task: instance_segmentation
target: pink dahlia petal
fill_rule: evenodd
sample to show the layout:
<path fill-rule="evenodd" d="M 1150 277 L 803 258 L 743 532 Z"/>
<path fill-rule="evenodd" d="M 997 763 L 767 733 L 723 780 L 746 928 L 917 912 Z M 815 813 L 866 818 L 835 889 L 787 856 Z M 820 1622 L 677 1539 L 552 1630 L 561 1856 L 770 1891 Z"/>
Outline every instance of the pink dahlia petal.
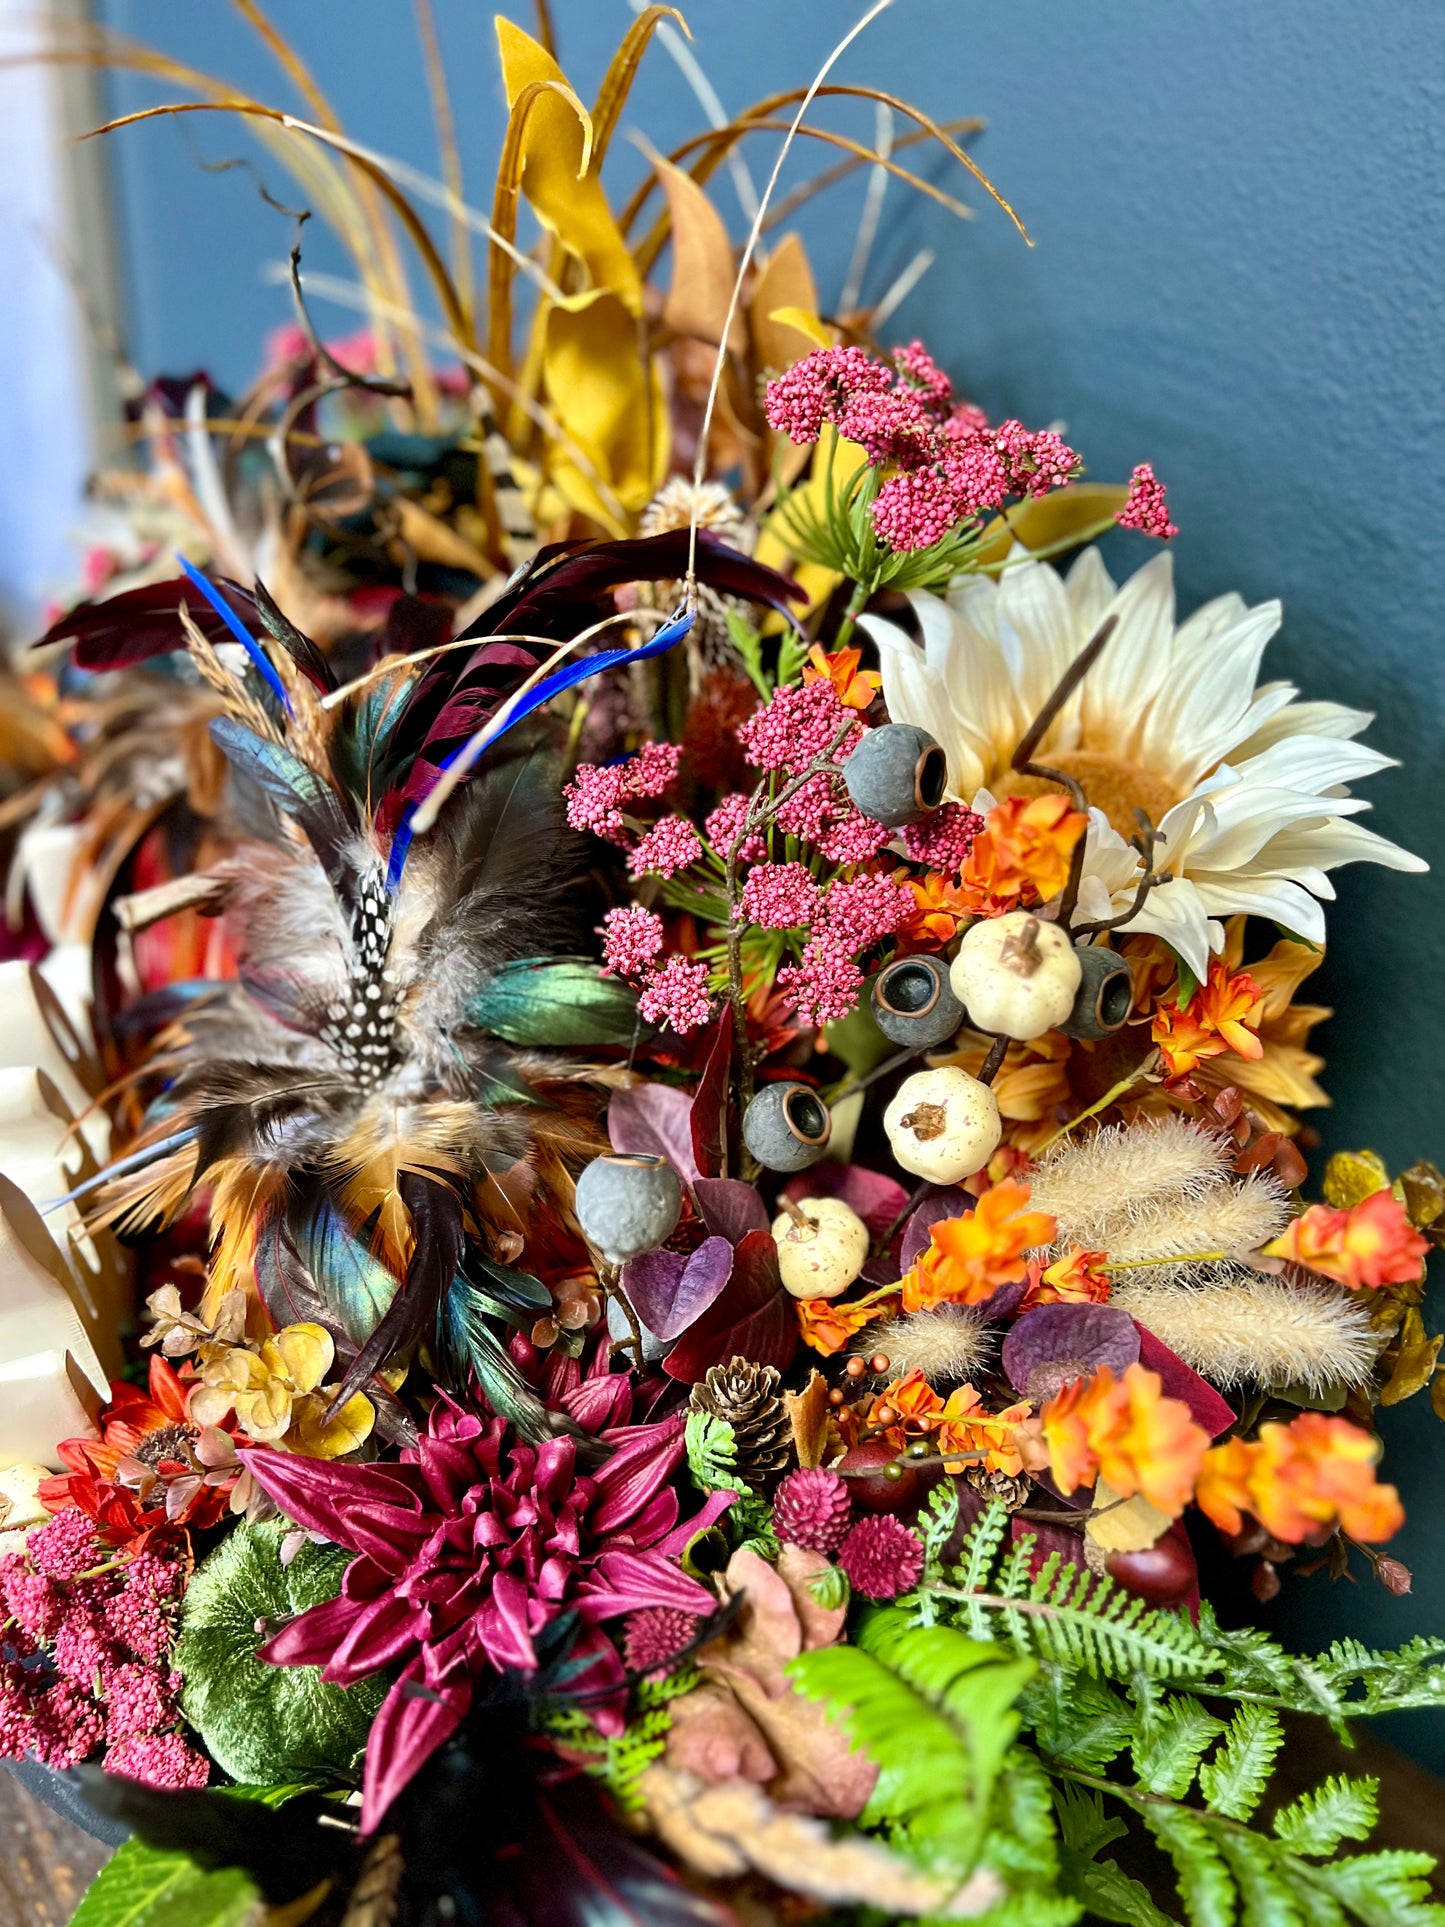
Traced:
<path fill-rule="evenodd" d="M 703 1614 L 712 1610 L 716 1602 L 708 1590 L 687 1576 L 678 1565 L 658 1551 L 615 1551 L 602 1554 L 591 1577 L 584 1583 L 579 1601 L 582 1617 L 590 1624 L 648 1606 L 667 1606 L 686 1612 Z"/>
<path fill-rule="evenodd" d="M 455 1733 L 471 1705 L 471 1682 L 464 1676 L 440 1695 L 424 1687 L 420 1662 L 408 1667 L 389 1692 L 372 1724 L 367 1747 L 363 1791 L 362 1828 L 364 1833 L 373 1833 L 393 1801 L 429 1757 Z"/>
<path fill-rule="evenodd" d="M 333 1684 L 348 1685 L 390 1664 L 412 1649 L 424 1631 L 425 1617 L 412 1602 L 393 1593 L 361 1609 L 325 1667 L 324 1677 Z"/>
<path fill-rule="evenodd" d="M 362 1507 L 395 1504 L 415 1506 L 415 1474 L 406 1466 L 379 1467 L 325 1462 L 265 1447 L 243 1447 L 241 1458 L 260 1487 L 294 1522 L 354 1551 L 348 1535 L 350 1522 Z"/>
<path fill-rule="evenodd" d="M 625 1526 L 669 1478 L 686 1451 L 681 1417 L 656 1425 L 634 1428 L 608 1438 L 617 1449 L 594 1476 L 601 1502 L 588 1518 L 591 1532 L 598 1540 Z"/>
<path fill-rule="evenodd" d="M 273 1665 L 326 1665 L 366 1608 L 343 1595 L 308 1610 L 285 1626 L 259 1650 L 259 1657 Z"/>
<path fill-rule="evenodd" d="M 668 1558 L 679 1558 L 690 1542 L 701 1533 L 711 1528 L 736 1500 L 736 1493 L 724 1490 L 710 1493 L 700 1511 L 684 1521 L 652 1549 Z"/>
<path fill-rule="evenodd" d="M 630 1414 L 631 1392 L 625 1374 L 609 1374 L 588 1379 L 561 1398 L 562 1409 L 586 1432 L 601 1433 L 609 1428 L 625 1425 Z"/>

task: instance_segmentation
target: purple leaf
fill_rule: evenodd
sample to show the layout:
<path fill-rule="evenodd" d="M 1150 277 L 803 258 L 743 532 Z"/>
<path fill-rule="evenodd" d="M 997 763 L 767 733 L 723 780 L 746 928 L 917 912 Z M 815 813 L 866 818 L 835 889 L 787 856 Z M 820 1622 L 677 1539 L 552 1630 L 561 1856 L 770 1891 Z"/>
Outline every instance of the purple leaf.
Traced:
<path fill-rule="evenodd" d="M 659 1155 L 667 1158 L 682 1180 L 690 1185 L 701 1175 L 693 1153 L 690 1116 L 692 1103 L 684 1091 L 658 1083 L 644 1083 L 614 1093 L 609 1103 L 607 1121 L 609 1137 L 614 1151 L 629 1154 Z"/>
<path fill-rule="evenodd" d="M 739 1354 L 760 1366 L 771 1365 L 783 1370 L 790 1362 L 798 1344 L 798 1329 L 792 1301 L 780 1286 L 775 1241 L 765 1232 L 749 1231 L 737 1245 L 729 1285 L 707 1312 L 687 1331 L 663 1362 L 664 1372 L 683 1383 L 699 1383 L 709 1368 Z"/>
<path fill-rule="evenodd" d="M 974 1209 L 977 1200 L 970 1194 L 957 1186 L 933 1190 L 910 1216 L 904 1228 L 899 1262 L 906 1271 L 930 1245 L 932 1226 L 939 1221 L 960 1216 Z"/>
<path fill-rule="evenodd" d="M 734 1246 L 750 1231 L 770 1232 L 770 1219 L 756 1186 L 738 1180 L 702 1178 L 694 1181 L 693 1188 L 701 1216 L 710 1234 L 725 1238 Z"/>
<path fill-rule="evenodd" d="M 724 1004 L 700 1079 L 693 1096 L 690 1111 L 691 1142 L 698 1170 L 709 1177 L 719 1177 L 726 1173 L 729 1078 L 733 1037 L 733 1016 L 731 1004 Z"/>
<path fill-rule="evenodd" d="M 1017 1390 L 1026 1391 L 1035 1373 L 1053 1368 L 1054 1377 L 1063 1369 L 1068 1377 L 1087 1376 L 1106 1364 L 1118 1378 L 1139 1356 L 1139 1334 L 1128 1314 L 1106 1304 L 1063 1302 L 1040 1306 L 1019 1318 L 1006 1335 L 1002 1348 L 1002 1362 L 1006 1375 Z"/>
<path fill-rule="evenodd" d="M 834 1197 L 845 1203 L 863 1219 L 873 1237 L 877 1237 L 894 1225 L 908 1201 L 909 1192 L 895 1179 L 859 1166 L 824 1162 L 791 1179 L 784 1189 L 784 1195 L 794 1202 L 806 1197 Z"/>
<path fill-rule="evenodd" d="M 642 1254 L 625 1265 L 622 1286 L 645 1327 L 666 1344 L 675 1340 L 707 1310 L 724 1290 L 732 1271 L 733 1249 L 727 1236 L 710 1236 L 688 1257 L 662 1249 Z"/>

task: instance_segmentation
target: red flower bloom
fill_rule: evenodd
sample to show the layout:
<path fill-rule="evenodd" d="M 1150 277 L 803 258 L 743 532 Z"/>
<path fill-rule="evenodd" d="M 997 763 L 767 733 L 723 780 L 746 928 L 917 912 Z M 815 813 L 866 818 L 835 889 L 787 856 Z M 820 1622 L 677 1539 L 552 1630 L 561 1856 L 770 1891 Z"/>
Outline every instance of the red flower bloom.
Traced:
<path fill-rule="evenodd" d="M 426 1759 L 455 1731 L 470 1707 L 474 1683 L 488 1668 L 536 1670 L 535 1638 L 564 1611 L 577 1614 L 584 1628 L 573 1650 L 591 1689 L 617 1686 L 617 1696 L 591 1704 L 601 1730 L 620 1731 L 623 1664 L 600 1623 L 651 1606 L 704 1615 L 716 1602 L 674 1562 L 688 1540 L 730 1503 L 731 1494 L 714 1495 L 702 1515 L 678 1527 L 678 1496 L 666 1484 L 685 1450 L 681 1418 L 648 1425 L 614 1424 L 601 1435 L 614 1449 L 595 1473 L 578 1470 L 576 1440 L 565 1436 L 533 1446 L 511 1437 L 504 1419 L 478 1416 L 442 1400 L 432 1411 L 428 1435 L 397 1464 L 327 1463 L 263 1448 L 247 1449 L 245 1457 L 256 1481 L 294 1521 L 355 1553 L 338 1597 L 299 1616 L 261 1650 L 272 1664 L 323 1665 L 325 1679 L 344 1686 L 397 1662 L 401 1668 L 370 1732 L 365 1769 L 363 1827 L 370 1831 Z M 565 1399 L 575 1419 L 627 1420 L 632 1402 L 626 1379 L 593 1377 Z"/>
<path fill-rule="evenodd" d="M 227 1511 L 229 1483 L 210 1483 L 191 1449 L 200 1431 L 188 1418 L 188 1397 L 195 1376 L 191 1367 L 182 1375 L 158 1352 L 150 1359 L 148 1392 L 118 1380 L 111 1385 L 112 1398 L 102 1415 L 102 1441 L 75 1438 L 59 1442 L 58 1454 L 71 1471 L 43 1482 L 39 1497 L 52 1512 L 75 1506 L 97 1522 L 107 1542 L 117 1545 L 145 1538 L 158 1529 L 186 1524 L 202 1528 L 216 1524 Z"/>

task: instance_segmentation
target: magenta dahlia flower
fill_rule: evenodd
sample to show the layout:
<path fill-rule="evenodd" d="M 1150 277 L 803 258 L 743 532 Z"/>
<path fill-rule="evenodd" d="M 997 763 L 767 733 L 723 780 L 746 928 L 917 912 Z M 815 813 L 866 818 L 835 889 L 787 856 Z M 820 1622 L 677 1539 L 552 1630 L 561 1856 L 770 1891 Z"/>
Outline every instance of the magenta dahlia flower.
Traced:
<path fill-rule="evenodd" d="M 432 1410 L 428 1435 L 396 1464 L 329 1463 L 263 1447 L 246 1451 L 256 1483 L 297 1523 L 355 1553 L 338 1598 L 301 1613 L 261 1650 L 275 1665 L 322 1665 L 326 1679 L 344 1687 L 384 1667 L 400 1666 L 369 1735 L 364 1777 L 363 1827 L 369 1831 L 428 1757 L 452 1735 L 469 1710 L 475 1682 L 490 1669 L 536 1670 L 535 1638 L 562 1612 L 576 1613 L 583 1628 L 571 1653 L 590 1696 L 589 1709 L 601 1731 L 621 1731 L 626 1674 L 602 1623 L 647 1607 L 705 1615 L 717 1602 L 675 1563 L 686 1542 L 730 1503 L 731 1494 L 713 1495 L 702 1514 L 678 1526 L 679 1498 L 667 1483 L 685 1450 L 681 1417 L 646 1425 L 614 1425 L 600 1435 L 614 1450 L 594 1472 L 578 1470 L 576 1442 L 568 1436 L 534 1446 L 515 1439 L 502 1418 L 475 1416 L 444 1400 Z M 630 1416 L 624 1395 L 588 1401 L 603 1419 Z"/>

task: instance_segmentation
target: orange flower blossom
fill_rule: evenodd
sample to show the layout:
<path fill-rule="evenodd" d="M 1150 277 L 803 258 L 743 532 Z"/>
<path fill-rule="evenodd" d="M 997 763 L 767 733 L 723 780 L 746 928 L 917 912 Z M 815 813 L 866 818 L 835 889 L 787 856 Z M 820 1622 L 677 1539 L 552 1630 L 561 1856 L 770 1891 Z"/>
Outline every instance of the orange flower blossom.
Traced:
<path fill-rule="evenodd" d="M 972 908 L 985 911 L 1016 907 L 1020 901 L 1040 902 L 1058 894 L 1067 881 L 1074 848 L 1087 826 L 1087 816 L 1073 808 L 1067 796 L 1053 793 L 1035 797 L 1014 796 L 996 805 L 987 815 L 985 829 L 975 840 L 961 874 L 960 888 Z"/>
<path fill-rule="evenodd" d="M 1287 1424 L 1265 1423 L 1255 1440 L 1230 1439 L 1206 1452 L 1196 1488 L 1196 1502 L 1219 1529 L 1233 1535 L 1242 1529 L 1245 1513 L 1251 1513 L 1274 1537 L 1292 1544 L 1325 1538 L 1337 1525 L 1357 1541 L 1374 1542 L 1389 1538 L 1403 1522 L 1404 1514 L 1395 1487 L 1376 1483 L 1374 1467 L 1381 1449 L 1375 1437 L 1344 1419 L 1306 1411 Z"/>
<path fill-rule="evenodd" d="M 843 648 L 828 655 L 819 644 L 813 643 L 802 671 L 804 682 L 830 681 L 841 704 L 858 711 L 866 711 L 881 688 L 882 676 L 876 671 L 860 671 L 862 651 L 856 648 Z"/>
<path fill-rule="evenodd" d="M 1316 1203 L 1292 1221 L 1281 1236 L 1265 1247 L 1266 1255 L 1288 1259 L 1356 1290 L 1411 1282 L 1419 1276 L 1430 1246 L 1427 1239 L 1413 1229 L 1403 1206 L 1388 1189 L 1382 1189 L 1344 1210 Z"/>
<path fill-rule="evenodd" d="M 1102 1303 L 1108 1300 L 1112 1285 L 1103 1268 L 1107 1256 L 1105 1252 L 1070 1245 L 1062 1256 L 1046 1267 L 1037 1259 L 1029 1261 L 1026 1294 L 1019 1308 L 1020 1313 L 1041 1305 L 1063 1302 L 1083 1302 Z"/>
<path fill-rule="evenodd" d="M 961 921 L 972 916 L 973 910 L 946 877 L 935 871 L 921 879 L 913 878 L 907 881 L 915 899 L 915 907 L 900 928 L 900 935 L 913 946 L 928 946 L 946 943 L 952 939 Z"/>
<path fill-rule="evenodd" d="M 999 1286 L 1023 1279 L 1027 1273 L 1026 1250 L 1054 1242 L 1058 1224 L 1048 1213 L 1027 1211 L 1030 1187 L 1007 1178 L 984 1192 L 973 1212 L 934 1223 L 929 1248 L 902 1280 L 903 1309 L 910 1312 L 946 1303 L 976 1304 L 990 1297 Z"/>
<path fill-rule="evenodd" d="M 964 1463 L 982 1456 L 986 1468 L 1015 1476 L 1021 1471 L 1023 1462 L 1015 1439 L 1016 1427 L 1030 1415 L 1030 1406 L 1026 1400 L 997 1413 L 986 1408 L 977 1389 L 969 1383 L 955 1388 L 945 1401 L 927 1382 L 921 1371 L 915 1369 L 877 1395 L 870 1410 L 870 1425 L 877 1426 L 885 1413 L 890 1419 L 884 1435 L 900 1447 L 911 1437 L 935 1435 L 947 1472 L 963 1471 Z"/>
<path fill-rule="evenodd" d="M 896 1305 L 899 1287 L 892 1284 L 857 1300 L 841 1303 L 828 1297 L 796 1301 L 796 1311 L 803 1342 L 825 1356 L 832 1356 L 846 1348 L 852 1339 L 869 1323 L 884 1315 Z"/>
<path fill-rule="evenodd" d="M 1225 959 L 1214 960 L 1206 983 L 1198 986 L 1188 1004 L 1160 1004 L 1156 1010 L 1150 1036 L 1160 1050 L 1170 1079 L 1185 1076 L 1203 1060 L 1219 1056 L 1229 1049 L 1245 1059 L 1260 1059 L 1265 1048 L 1256 1031 L 1262 1015 L 1262 994 L 1254 980 L 1245 972 L 1231 972 Z"/>
<path fill-rule="evenodd" d="M 1043 1407 L 1039 1426 L 1053 1476 L 1064 1494 L 1095 1483 L 1101 1475 L 1115 1492 L 1126 1498 L 1139 1494 L 1171 1517 L 1179 1516 L 1190 1499 L 1210 1439 L 1207 1432 L 1194 1422 L 1184 1402 L 1163 1395 L 1160 1376 L 1135 1363 L 1117 1380 L 1109 1367 L 1101 1366 L 1089 1379 L 1074 1380 Z"/>

